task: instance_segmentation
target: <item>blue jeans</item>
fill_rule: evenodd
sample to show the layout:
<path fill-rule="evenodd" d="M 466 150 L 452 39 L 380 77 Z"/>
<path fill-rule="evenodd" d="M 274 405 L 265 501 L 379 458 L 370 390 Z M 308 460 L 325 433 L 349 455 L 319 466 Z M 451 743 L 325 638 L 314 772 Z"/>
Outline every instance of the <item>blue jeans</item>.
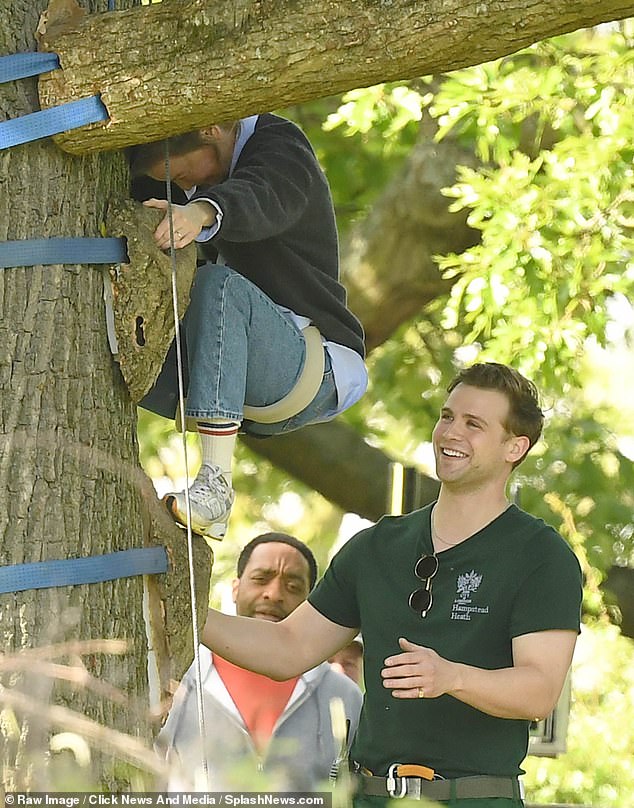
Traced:
<path fill-rule="evenodd" d="M 280 400 L 292 389 L 303 367 L 305 354 L 304 337 L 293 321 L 272 302 L 259 288 L 235 271 L 225 266 L 208 263 L 198 269 L 191 291 L 191 300 L 182 322 L 181 330 L 185 394 L 187 400 L 186 415 L 203 420 L 220 417 L 243 422 L 243 405 L 264 406 Z M 244 420 L 243 431 L 261 436 L 289 431 L 324 419 L 324 414 L 336 406 L 337 395 L 329 357 L 326 350 L 324 377 L 317 396 L 303 411 L 285 421 L 273 424 L 261 424 Z M 178 401 L 176 346 L 173 342 L 155 385 L 140 402 L 141 406 L 167 418 L 174 418 Z"/>

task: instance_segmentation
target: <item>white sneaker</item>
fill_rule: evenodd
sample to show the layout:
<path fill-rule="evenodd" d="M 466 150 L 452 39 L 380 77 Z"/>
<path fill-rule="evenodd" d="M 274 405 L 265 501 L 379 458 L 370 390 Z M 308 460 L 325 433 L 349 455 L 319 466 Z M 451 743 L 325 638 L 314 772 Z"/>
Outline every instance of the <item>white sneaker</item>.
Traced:
<path fill-rule="evenodd" d="M 191 528 L 193 532 L 207 538 L 215 538 L 220 539 L 224 537 L 229 514 L 234 500 L 234 491 L 225 479 L 220 468 L 216 466 L 203 464 L 196 478 L 189 489 L 189 496 L 191 512 Z M 185 491 L 177 493 L 169 493 L 164 496 L 163 500 L 176 522 L 182 526 L 187 527 L 187 512 Z"/>

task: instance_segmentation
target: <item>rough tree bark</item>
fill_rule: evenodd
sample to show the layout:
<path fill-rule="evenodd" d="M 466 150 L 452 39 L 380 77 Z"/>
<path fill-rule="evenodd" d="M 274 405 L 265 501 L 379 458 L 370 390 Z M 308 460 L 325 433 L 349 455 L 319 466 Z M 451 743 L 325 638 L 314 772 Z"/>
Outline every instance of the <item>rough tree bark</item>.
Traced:
<path fill-rule="evenodd" d="M 144 619 L 144 579 L 136 576 L 105 583 L 0 595 L 0 651 L 8 654 L 66 640 L 124 639 L 128 651 L 117 655 L 90 652 L 80 658 L 88 673 L 126 693 L 125 704 L 84 688 L 59 687 L 50 676 L 39 676 L 39 666 L 1 682 L 42 701 L 39 717 L 13 726 L 5 714 L 0 726 L 0 766 L 8 789 L 45 784 L 42 760 L 50 727 L 46 713 L 48 700 L 68 705 L 109 727 L 148 737 L 148 634 L 156 656 L 157 696 L 167 688 L 169 678 L 179 676 L 191 658 L 193 643 L 189 613 L 188 576 L 183 536 L 166 514 L 163 521 L 151 485 L 138 466 L 135 409 L 111 355 L 106 338 L 102 270 L 94 266 L 39 266 L 0 270 L 0 565 L 91 556 L 158 543 L 170 547 L 171 573 L 146 580 L 148 623 Z M 0 152 L 0 239 L 98 236 L 109 197 L 127 197 L 127 169 L 120 153 L 73 158 L 45 140 Z M 9 13 L 0 12 L 0 40 L 9 53 L 34 50 L 33 36 L 44 1 L 13 4 Z M 37 109 L 36 81 L 31 79 L 0 85 L 1 117 L 15 117 Z M 197 567 L 204 573 L 209 567 L 204 543 L 198 543 Z M 204 574 L 201 607 L 206 608 L 208 576 Z M 69 661 L 68 652 L 56 661 Z"/>
<path fill-rule="evenodd" d="M 634 15 L 633 0 L 506 0 L 502 2 L 474 2 L 470 0 L 392 0 L 388 3 L 370 0 L 342 3 L 327 0 L 299 3 L 289 0 L 175 0 L 128 11 L 84 18 L 72 23 L 68 32 L 47 38 L 46 47 L 59 53 L 63 69 L 53 72 L 39 83 L 44 107 L 99 93 L 111 116 L 108 123 L 65 134 L 57 140 L 63 148 L 76 153 L 106 149 L 116 149 L 230 119 L 389 80 L 411 78 L 481 63 L 514 52 L 543 38 Z"/>

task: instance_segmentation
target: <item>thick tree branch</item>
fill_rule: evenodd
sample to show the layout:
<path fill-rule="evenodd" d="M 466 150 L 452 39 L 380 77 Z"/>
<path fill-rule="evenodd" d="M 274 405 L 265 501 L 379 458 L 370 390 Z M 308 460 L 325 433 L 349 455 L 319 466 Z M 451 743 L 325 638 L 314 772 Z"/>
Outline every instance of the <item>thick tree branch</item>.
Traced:
<path fill-rule="evenodd" d="M 456 182 L 456 165 L 476 166 L 475 155 L 448 138 L 434 143 L 435 123 L 426 120 L 420 137 L 401 170 L 389 184 L 373 207 L 368 217 L 351 232 L 342 247 L 342 274 L 348 293 L 349 305 L 362 322 L 366 333 L 366 347 L 369 352 L 389 338 L 399 326 L 417 315 L 433 300 L 448 293 L 451 283 L 441 277 L 435 256 L 449 252 L 461 252 L 477 242 L 480 233 L 467 226 L 465 212 L 449 213 L 448 197 L 443 195 L 442 189 Z"/>
<path fill-rule="evenodd" d="M 309 4 L 280 0 L 185 0 L 139 7 L 133 10 L 74 18 L 65 32 L 50 30 L 41 46 L 59 53 L 62 68 L 40 78 L 40 95 L 43 108 L 99 93 L 110 114 L 109 122 L 68 132 L 56 139 L 61 147 L 73 153 L 117 149 L 206 125 L 386 81 L 411 78 L 477 64 L 509 54 L 544 38 L 634 15 L 634 0 L 547 0 L 507 0 L 503 2 L 473 2 L 466 0 L 396 0 L 387 3 L 365 0 L 349 3 L 315 0 Z"/>
<path fill-rule="evenodd" d="M 370 520 L 376 520 L 388 510 L 388 497 L 390 473 L 390 458 L 380 450 L 367 444 L 358 433 L 339 420 L 329 423 L 308 427 L 293 433 L 264 440 L 243 438 L 244 443 L 250 448 L 318 492 L 345 511 L 356 513 Z M 422 477 L 422 496 L 427 501 L 434 499 L 438 490 L 438 483 L 430 478 Z"/>

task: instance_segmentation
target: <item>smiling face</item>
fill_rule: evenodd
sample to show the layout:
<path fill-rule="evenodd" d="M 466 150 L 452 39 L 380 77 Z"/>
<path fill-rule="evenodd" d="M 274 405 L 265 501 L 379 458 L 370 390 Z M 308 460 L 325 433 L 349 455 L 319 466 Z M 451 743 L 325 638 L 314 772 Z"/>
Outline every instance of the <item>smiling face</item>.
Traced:
<path fill-rule="evenodd" d="M 307 560 L 296 548 L 281 542 L 266 542 L 255 546 L 240 578 L 235 579 L 233 583 L 233 597 L 238 615 L 278 622 L 292 612 L 299 604 L 305 600 L 310 590 L 310 572 Z"/>
<path fill-rule="evenodd" d="M 466 491 L 479 489 L 489 485 L 504 486 L 515 462 L 528 450 L 528 438 L 515 436 L 508 432 L 506 425 L 509 412 L 509 403 L 506 395 L 496 390 L 484 389 L 460 383 L 452 391 L 443 407 L 432 437 L 438 479 L 447 487 Z"/>

